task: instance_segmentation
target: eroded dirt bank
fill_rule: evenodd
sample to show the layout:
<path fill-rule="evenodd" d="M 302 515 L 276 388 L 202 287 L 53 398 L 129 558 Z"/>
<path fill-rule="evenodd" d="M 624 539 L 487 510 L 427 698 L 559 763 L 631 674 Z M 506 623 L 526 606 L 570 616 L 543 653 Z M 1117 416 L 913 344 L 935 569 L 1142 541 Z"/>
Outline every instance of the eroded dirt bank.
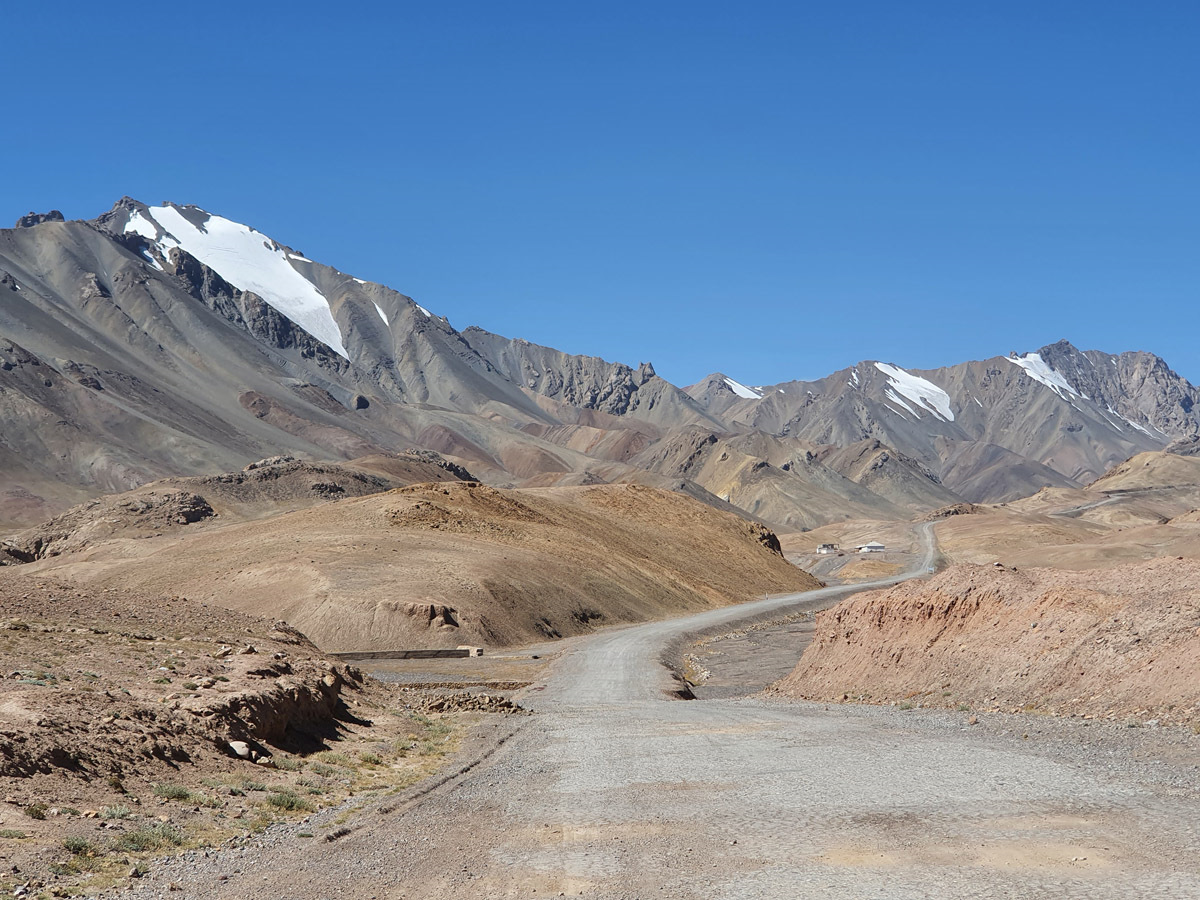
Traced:
<path fill-rule="evenodd" d="M 891 589 L 859 595 L 817 616 L 815 638 L 793 672 L 774 688 L 787 696 L 820 700 L 860 700 L 975 709 L 1031 710 L 1142 722 L 1200 724 L 1200 562 L 1169 557 L 1098 572 L 1070 572 L 1047 569 L 1017 570 L 992 566 L 957 566 L 926 582 L 909 582 Z"/>
<path fill-rule="evenodd" d="M 0 895 L 62 894 L 105 885 L 144 869 L 156 854 L 212 845 L 258 831 L 281 819 L 300 818 L 352 796 L 403 789 L 442 765 L 464 723 L 483 712 L 513 709 L 505 697 L 460 697 L 456 693 L 383 684 L 325 656 L 301 633 L 285 624 L 213 607 L 176 595 L 159 596 L 86 588 L 30 576 L 19 569 L 0 570 L 0 807 Z"/>

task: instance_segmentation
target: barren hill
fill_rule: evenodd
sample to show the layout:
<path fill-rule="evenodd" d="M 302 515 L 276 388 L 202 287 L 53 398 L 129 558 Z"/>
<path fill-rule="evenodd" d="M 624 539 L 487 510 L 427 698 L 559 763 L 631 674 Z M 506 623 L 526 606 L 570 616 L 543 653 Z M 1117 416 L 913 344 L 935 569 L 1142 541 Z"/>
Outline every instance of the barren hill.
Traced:
<path fill-rule="evenodd" d="M 1089 490 L 1103 492 L 1141 490 L 1186 486 L 1191 487 L 1200 486 L 1200 457 L 1179 455 L 1165 452 L 1147 452 L 1136 455 L 1114 467 L 1088 486 Z"/>
<path fill-rule="evenodd" d="M 0 541 L 0 566 L 8 560 L 23 562 L 80 550 L 115 537 L 130 539 L 146 537 L 201 522 L 211 525 L 262 518 L 332 500 L 372 494 L 416 482 L 437 482 L 470 479 L 470 473 L 429 451 L 370 456 L 347 464 L 302 462 L 286 456 L 260 460 L 235 473 L 163 479 L 128 492 L 96 498 Z"/>
<path fill-rule="evenodd" d="M 581 633 L 598 624 L 641 621 L 741 601 L 765 593 L 805 590 L 818 582 L 783 559 L 776 538 L 765 528 L 675 493 L 631 484 L 505 491 L 466 481 L 411 486 L 375 495 L 337 501 L 244 524 L 186 526 L 141 539 L 115 539 L 28 565 L 29 569 L 95 586 L 123 585 L 157 592 L 186 584 L 189 597 L 252 613 L 286 619 L 327 650 L 390 649 L 475 643 L 498 646 Z"/>

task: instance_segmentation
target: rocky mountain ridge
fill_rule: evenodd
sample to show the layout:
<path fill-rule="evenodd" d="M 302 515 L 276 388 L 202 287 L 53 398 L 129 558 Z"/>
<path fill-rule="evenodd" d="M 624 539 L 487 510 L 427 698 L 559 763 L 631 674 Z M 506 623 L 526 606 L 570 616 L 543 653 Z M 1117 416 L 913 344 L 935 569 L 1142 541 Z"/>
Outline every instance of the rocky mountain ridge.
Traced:
<path fill-rule="evenodd" d="M 497 485 L 634 482 L 682 490 L 716 505 L 730 505 L 782 527 L 807 527 L 851 516 L 905 516 L 961 501 L 1003 501 L 1049 486 L 1083 485 L 1135 453 L 1191 444 L 1200 393 L 1153 354 L 1080 351 L 1064 341 L 1021 356 L 998 357 L 927 371 L 867 360 L 816 381 L 749 387 L 720 372 L 683 390 L 659 377 L 650 363 L 633 366 L 567 353 L 471 327 L 461 331 L 404 295 L 322 264 L 255 230 L 192 206 L 150 206 L 127 197 L 93 221 L 65 221 L 60 213 L 30 214 L 0 234 L 0 457 L 5 464 L 0 481 L 0 518 L 30 524 L 62 510 L 97 490 L 122 491 L 157 478 L 226 470 L 280 452 L 315 459 L 347 459 L 405 447 L 430 448 Z"/>

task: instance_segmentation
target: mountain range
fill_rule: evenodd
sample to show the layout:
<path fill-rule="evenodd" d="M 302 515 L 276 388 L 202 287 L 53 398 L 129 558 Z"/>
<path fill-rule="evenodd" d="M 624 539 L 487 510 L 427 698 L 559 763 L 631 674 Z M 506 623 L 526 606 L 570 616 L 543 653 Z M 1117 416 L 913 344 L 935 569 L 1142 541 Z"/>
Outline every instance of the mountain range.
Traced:
<path fill-rule="evenodd" d="M 0 237 L 0 525 L 38 522 L 97 492 L 120 492 L 155 479 L 225 471 L 277 453 L 332 461 L 411 449 L 433 450 L 496 487 L 634 483 L 675 489 L 789 531 L 843 519 L 908 517 L 956 502 L 1004 502 L 1048 487 L 1079 487 L 1135 454 L 1171 446 L 1194 451 L 1200 393 L 1153 353 L 1080 351 L 1065 340 L 1036 350 L 929 370 L 905 369 L 891 362 L 863 361 L 818 380 L 747 386 L 720 372 L 686 388 L 671 385 L 645 361 L 636 367 L 568 353 L 470 327 L 461 330 L 401 293 L 329 267 L 253 229 L 193 206 L 148 205 L 126 197 L 93 221 L 67 221 L 57 212 L 24 216 Z"/>

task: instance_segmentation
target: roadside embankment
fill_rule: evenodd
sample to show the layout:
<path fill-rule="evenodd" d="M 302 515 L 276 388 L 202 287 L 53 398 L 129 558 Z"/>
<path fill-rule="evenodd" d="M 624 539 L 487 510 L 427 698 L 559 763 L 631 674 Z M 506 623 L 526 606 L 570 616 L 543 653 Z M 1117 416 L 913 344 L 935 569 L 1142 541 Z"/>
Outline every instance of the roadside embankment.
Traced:
<path fill-rule="evenodd" d="M 887 590 L 857 595 L 817 616 L 814 640 L 792 673 L 771 688 L 788 696 L 826 701 L 850 700 L 986 710 L 1030 710 L 1095 718 L 1200 724 L 1200 562 L 1169 557 L 1098 572 L 1070 572 L 1048 569 L 1017 570 L 998 566 L 957 566 L 928 581 L 912 581 Z"/>

